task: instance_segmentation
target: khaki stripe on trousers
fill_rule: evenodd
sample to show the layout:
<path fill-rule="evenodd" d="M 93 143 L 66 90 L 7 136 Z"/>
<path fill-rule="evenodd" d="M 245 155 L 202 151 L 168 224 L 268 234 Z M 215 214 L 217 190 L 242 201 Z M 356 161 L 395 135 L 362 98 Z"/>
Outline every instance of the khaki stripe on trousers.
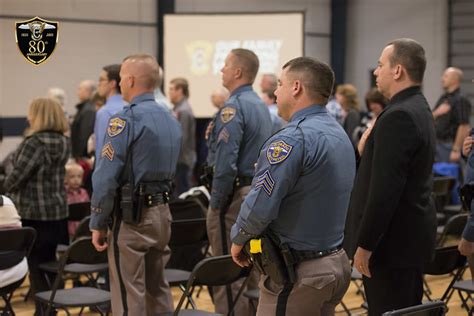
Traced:
<path fill-rule="evenodd" d="M 168 205 L 160 204 L 160 205 L 144 209 L 141 222 L 135 225 L 126 224 L 115 219 L 113 230 L 109 231 L 108 238 L 109 243 L 108 252 L 111 294 L 112 298 L 112 312 L 114 316 L 120 315 L 152 315 L 173 310 L 173 302 L 169 286 L 164 277 L 164 268 L 169 259 L 171 251 L 168 246 L 171 232 L 171 215 Z M 119 251 L 119 268 L 126 294 L 124 298 L 120 286 L 120 281 L 115 259 L 114 243 L 117 243 Z M 118 237 L 115 241 L 113 232 L 119 224 Z M 128 314 L 124 313 L 123 299 L 128 307 Z"/>
<path fill-rule="evenodd" d="M 297 275 L 297 279 L 289 295 L 286 307 L 286 316 L 314 315 L 315 316 L 324 315 L 334 315 L 336 306 L 340 303 L 349 286 L 351 273 L 350 263 L 343 249 L 338 252 L 322 258 L 305 261 L 299 264 L 296 269 Z M 284 286 L 276 285 L 268 276 L 262 275 L 259 283 L 260 293 L 260 297 L 257 312 L 258 316 L 276 315 L 278 297 Z"/>
<path fill-rule="evenodd" d="M 240 209 L 240 207 L 245 197 L 250 192 L 250 186 L 246 186 L 241 188 L 240 188 L 235 192 L 230 206 L 225 216 L 227 243 L 227 248 L 230 254 L 231 241 L 230 240 L 230 229 L 235 222 Z M 221 231 L 220 227 L 219 214 L 209 210 L 207 216 L 207 229 L 209 241 L 211 246 L 213 255 L 223 255 L 221 236 Z M 225 287 L 213 287 L 215 309 L 216 313 L 227 314 L 228 310 L 227 296 Z M 249 300 L 241 296 L 234 310 L 236 315 L 240 316 L 253 315 Z M 248 281 L 247 286 L 248 290 L 257 288 L 258 276 L 256 269 L 253 269 Z M 232 284 L 232 292 L 233 298 L 234 300 L 243 281 L 242 280 Z"/>

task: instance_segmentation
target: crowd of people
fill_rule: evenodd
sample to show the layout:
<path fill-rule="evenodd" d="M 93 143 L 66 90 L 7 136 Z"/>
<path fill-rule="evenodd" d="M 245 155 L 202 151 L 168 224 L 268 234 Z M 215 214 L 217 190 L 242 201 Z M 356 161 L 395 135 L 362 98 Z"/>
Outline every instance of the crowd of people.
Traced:
<path fill-rule="evenodd" d="M 98 73 L 99 81 L 83 80 L 78 85 L 76 112 L 70 116 L 65 110 L 66 95 L 60 88 L 51 88 L 45 96 L 31 101 L 28 113 L 29 127 L 21 144 L 4 162 L 6 195 L 0 209 L 0 227 L 32 226 L 38 234 L 28 262 L 31 294 L 50 289 L 45 274 L 39 270 L 39 264 L 56 259 L 57 244 L 67 243 L 78 227 L 78 222 L 68 220 L 68 205 L 90 201 L 92 242 L 97 251 L 108 251 L 112 311 L 114 315 L 153 315 L 174 310 L 170 289 L 163 272 L 170 255 L 171 215 L 168 202 L 200 183 L 193 170 L 202 170 L 210 193 L 209 209 L 206 216 L 208 237 L 212 256 L 231 254 L 235 264 L 251 267 L 259 253 L 245 250 L 251 240 L 267 240 L 260 249 L 265 253 L 270 243 L 285 255 L 284 281 L 274 278 L 271 271 L 266 271 L 273 261 L 251 271 L 246 289 L 260 289 L 257 315 L 332 315 L 348 289 L 353 267 L 362 274 L 370 315 L 380 315 L 386 311 L 421 304 L 423 292 L 423 264 L 431 260 L 434 252 L 437 221 L 431 197 L 434 163 L 454 163 L 461 171 L 467 158 L 467 183 L 474 183 L 474 157 L 469 123 L 471 104 L 460 90 L 463 73 L 459 68 L 448 67 L 442 76 L 442 86 L 445 92 L 431 110 L 421 90 L 426 64 L 425 49 L 413 39 L 396 39 L 382 49 L 375 72 L 376 86 L 365 94 L 366 112 L 362 110 L 357 89 L 350 82 L 336 85 L 333 71 L 327 64 L 313 58 L 301 57 L 286 61 L 279 74 L 262 74 L 258 93 L 254 89 L 260 62 L 256 54 L 249 49 L 237 48 L 230 51 L 221 70 L 223 86 L 210 89 L 210 100 L 217 110 L 210 120 L 204 136 L 207 149 L 206 165 L 196 168 L 197 157 L 196 120 L 189 99 L 192 89 L 186 78 L 177 77 L 170 80 L 166 98 L 161 90 L 163 72 L 154 57 L 146 54 L 129 55 L 122 63 L 104 66 Z M 230 288 L 214 287 L 213 296 L 216 312 L 227 314 L 230 299 L 238 293 L 241 283 L 237 282 Z M 470 220 L 458 248 L 464 256 L 474 253 L 474 225 Z M 0 271 L 0 286 L 26 274 L 26 260 L 11 271 Z M 249 301 L 241 299 L 234 308 L 235 315 L 252 315 Z M 37 303 L 35 316 L 41 314 L 41 306 Z"/>

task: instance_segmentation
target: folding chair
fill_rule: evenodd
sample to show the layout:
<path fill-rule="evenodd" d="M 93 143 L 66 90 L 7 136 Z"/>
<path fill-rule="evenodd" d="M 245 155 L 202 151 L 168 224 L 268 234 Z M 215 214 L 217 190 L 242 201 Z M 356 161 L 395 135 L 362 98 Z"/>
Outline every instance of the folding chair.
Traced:
<path fill-rule="evenodd" d="M 73 221 L 80 221 L 86 217 L 90 215 L 91 210 L 90 206 L 90 202 L 82 202 L 78 203 L 68 204 L 69 215 L 68 220 Z"/>
<path fill-rule="evenodd" d="M 58 289 L 64 273 L 68 273 L 65 269 L 68 265 L 79 264 L 90 265 L 107 263 L 107 252 L 97 252 L 93 245 L 90 238 L 80 238 L 72 243 L 61 258 L 57 275 L 51 290 L 40 292 L 35 295 L 35 300 L 47 306 L 46 315 L 50 312 L 51 308 L 60 309 L 65 310 L 66 314 L 70 315 L 68 308 L 77 307 L 82 307 L 78 315 L 82 314 L 84 307 L 91 306 L 96 307 L 96 309 L 102 316 L 108 313 L 101 309 L 104 305 L 110 303 L 110 292 L 94 287 L 81 287 L 66 289 Z"/>
<path fill-rule="evenodd" d="M 11 268 L 20 263 L 26 256 L 27 259 L 35 242 L 36 232 L 32 227 L 24 227 L 20 228 L 10 228 L 0 229 L 0 270 L 3 270 Z M 3 310 L 0 310 L 0 315 L 15 315 L 10 302 L 15 290 L 18 289 L 25 279 L 27 274 L 21 278 L 22 279 L 0 288 L 0 295 L 5 303 Z"/>
<path fill-rule="evenodd" d="M 463 231 L 468 219 L 468 214 L 466 213 L 455 215 L 448 219 L 445 225 L 438 227 L 438 232 L 439 236 L 437 242 L 438 246 L 443 246 L 449 237 L 453 237 L 459 239 L 461 238 Z"/>
<path fill-rule="evenodd" d="M 456 239 L 456 244 L 458 243 L 458 239 L 460 239 L 468 218 L 468 214 L 459 214 L 450 217 L 444 226 L 438 226 L 438 232 L 437 247 L 443 247 L 453 245 L 453 242 L 447 243 L 447 242 L 450 237 Z M 428 284 L 423 277 L 424 287 L 424 294 L 429 298 L 432 293 Z M 449 271 L 445 273 L 450 273 Z"/>
<path fill-rule="evenodd" d="M 72 241 L 74 241 L 82 237 L 88 237 L 92 234 L 89 227 L 90 221 L 90 216 L 91 215 L 87 216 L 81 220 L 79 225 L 73 237 L 72 236 Z"/>
<path fill-rule="evenodd" d="M 233 301 L 229 302 L 228 315 L 232 315 L 234 307 L 247 283 L 251 268 L 241 267 L 235 264 L 232 260 L 231 255 L 226 255 L 207 258 L 198 263 L 192 272 L 186 286 L 185 291 L 182 295 L 176 308 L 174 313 L 169 313 L 159 314 L 162 316 L 192 315 L 193 316 L 204 316 L 221 315 L 219 314 L 193 309 L 191 310 L 181 310 L 182 307 L 185 300 L 192 295 L 193 289 L 196 285 L 207 286 L 222 286 L 229 285 L 242 278 L 246 278 Z"/>
<path fill-rule="evenodd" d="M 65 279 L 76 279 L 82 275 L 86 276 L 89 282 L 92 286 L 97 287 L 97 280 L 100 273 L 106 273 L 108 269 L 108 265 L 107 261 L 94 264 L 80 264 L 76 263 L 72 264 L 67 264 L 64 269 L 65 272 L 69 274 Z M 92 234 L 89 229 L 90 215 L 82 220 L 73 238 L 73 242 L 79 238 L 88 237 Z M 39 267 L 42 271 L 52 273 L 57 273 L 59 269 L 60 261 L 52 261 L 41 264 Z M 46 274 L 46 278 L 49 283 L 50 288 L 52 286 L 51 281 L 48 277 L 48 274 Z M 66 251 L 68 246 L 64 246 L 66 247 L 62 253 Z"/>
<path fill-rule="evenodd" d="M 361 295 L 363 300 L 363 302 L 361 306 L 362 308 L 367 309 L 366 297 L 365 294 L 363 286 L 363 279 L 362 274 L 353 267 L 352 266 L 351 277 L 351 281 L 356 287 L 356 295 Z M 344 302 L 342 299 L 341 303 L 340 303 L 347 315 L 351 315 L 351 311 Z"/>
<path fill-rule="evenodd" d="M 81 237 L 86 237 L 91 236 L 91 232 L 89 228 L 90 219 L 90 215 L 81 219 L 79 225 L 71 239 L 71 243 L 72 242 Z M 67 249 L 68 245 L 60 244 L 57 247 L 56 251 L 61 254 Z"/>
<path fill-rule="evenodd" d="M 90 218 L 90 202 L 82 202 L 78 203 L 68 204 L 68 213 L 69 211 L 68 221 L 77 221 L 82 222 L 79 224 L 80 226 L 85 218 Z M 84 233 L 84 228 L 80 234 L 77 233 L 77 229 L 73 237 L 69 240 L 71 242 L 82 236 L 90 236 L 90 232 L 87 226 L 87 233 Z M 59 244 L 56 250 L 58 254 L 62 254 L 68 246 L 64 244 Z"/>
<path fill-rule="evenodd" d="M 454 186 L 456 182 L 456 179 L 452 177 L 434 177 L 433 182 L 433 188 L 432 195 L 435 201 L 438 222 L 441 224 L 446 221 L 446 215 L 444 211 L 445 206 L 448 205 L 450 199 L 451 191 Z"/>
<path fill-rule="evenodd" d="M 191 274 L 191 271 L 195 266 L 199 262 L 206 256 L 208 246 L 208 242 L 205 217 L 196 219 L 178 220 L 171 222 L 171 236 L 169 244 L 172 254 L 168 266 L 164 272 L 165 278 L 172 287 L 179 287 L 184 293 L 186 284 Z M 192 307 L 197 308 L 190 295 L 188 300 Z M 177 253 L 173 251 L 178 250 Z"/>
<path fill-rule="evenodd" d="M 181 200 L 183 199 L 176 199 L 170 202 L 169 205 L 170 211 L 174 220 L 190 219 L 201 218 L 205 218 L 206 210 L 202 204 L 195 199 L 191 198 L 192 199 Z"/>
<path fill-rule="evenodd" d="M 457 246 L 452 246 L 448 247 L 437 248 L 435 251 L 435 257 L 433 261 L 424 265 L 423 270 L 424 274 L 431 275 L 441 275 L 448 274 L 454 272 L 454 275 L 448 286 L 440 299 L 447 304 L 449 301 L 454 291 L 453 287 L 454 283 L 460 279 L 465 270 L 466 266 L 466 257 L 462 256 L 457 249 Z M 425 296 L 429 299 L 427 300 L 433 301 L 429 293 L 425 290 Z"/>
<path fill-rule="evenodd" d="M 468 302 L 469 301 L 471 301 L 471 306 L 473 301 L 472 296 L 474 293 L 474 284 L 471 278 L 470 280 L 459 281 L 454 283 L 453 288 L 455 291 L 456 289 L 458 293 L 462 303 L 462 307 L 465 308 L 469 315 L 473 315 L 474 311 L 474 306 L 469 307 Z"/>
<path fill-rule="evenodd" d="M 260 291 L 259 289 L 251 289 L 253 290 L 249 290 L 243 293 L 243 296 L 247 298 L 250 302 L 252 307 L 253 312 L 256 313 L 257 311 L 257 309 Z"/>
<path fill-rule="evenodd" d="M 357 288 L 356 293 L 357 295 L 361 295 L 364 301 L 366 301 L 366 298 L 363 286 L 363 277 L 361 273 L 354 268 L 352 268 L 351 277 L 351 281 L 356 287 Z"/>
<path fill-rule="evenodd" d="M 452 188 L 454 187 L 456 180 L 454 177 L 441 176 L 443 177 L 433 177 L 433 188 L 432 192 L 435 194 L 437 206 L 437 211 L 442 211 L 449 201 Z"/>
<path fill-rule="evenodd" d="M 446 304 L 441 301 L 435 301 L 429 302 L 424 304 L 413 306 L 397 310 L 386 312 L 382 315 L 385 316 L 405 315 L 408 316 L 441 316 L 446 314 L 447 308 Z"/>
<path fill-rule="evenodd" d="M 206 211 L 209 206 L 209 202 L 210 196 L 209 192 L 206 188 L 205 186 L 200 186 L 198 187 L 194 187 L 180 195 L 180 199 L 186 200 L 193 199 L 202 205 L 205 209 Z"/>

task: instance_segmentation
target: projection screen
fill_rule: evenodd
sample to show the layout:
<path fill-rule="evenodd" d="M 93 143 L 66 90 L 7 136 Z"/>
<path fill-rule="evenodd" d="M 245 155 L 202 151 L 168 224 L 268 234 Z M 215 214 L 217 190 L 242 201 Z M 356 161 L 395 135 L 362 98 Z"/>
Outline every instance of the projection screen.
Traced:
<path fill-rule="evenodd" d="M 220 72 L 226 56 L 231 49 L 241 47 L 253 50 L 259 58 L 260 62 L 259 73 L 254 85 L 255 90 L 260 93 L 259 83 L 262 74 L 269 73 L 279 74 L 282 65 L 289 59 L 303 55 L 304 47 L 304 12 L 293 12 L 291 13 L 232 14 L 179 14 L 165 15 L 164 22 L 164 65 L 165 95 L 168 90 L 169 81 L 177 77 L 184 77 L 189 81 L 190 91 L 190 103 L 196 117 L 204 118 L 212 116 L 216 110 L 211 104 L 210 95 L 213 90 L 222 85 Z"/>

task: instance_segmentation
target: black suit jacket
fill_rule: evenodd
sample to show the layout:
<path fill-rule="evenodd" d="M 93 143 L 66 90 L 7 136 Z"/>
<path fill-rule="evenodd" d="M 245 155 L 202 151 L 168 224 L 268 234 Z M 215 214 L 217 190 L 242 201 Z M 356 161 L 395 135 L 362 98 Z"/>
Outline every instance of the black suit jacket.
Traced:
<path fill-rule="evenodd" d="M 75 158 L 80 158 L 88 156 L 87 153 L 87 143 L 89 136 L 93 133 L 96 111 L 95 112 L 95 106 L 89 101 L 76 105 L 77 111 L 73 121 L 71 125 L 71 136 L 72 156 Z"/>
<path fill-rule="evenodd" d="M 434 251 L 436 235 L 436 214 L 430 195 L 432 188 L 432 167 L 435 151 L 435 131 L 432 115 L 428 104 L 419 87 L 415 86 L 401 91 L 392 98 L 389 105 L 380 115 L 366 143 L 359 165 L 351 198 L 346 225 L 345 248 L 351 258 L 358 246 L 373 252 L 370 262 L 370 268 L 385 267 L 409 267 L 420 266 L 431 259 Z"/>

